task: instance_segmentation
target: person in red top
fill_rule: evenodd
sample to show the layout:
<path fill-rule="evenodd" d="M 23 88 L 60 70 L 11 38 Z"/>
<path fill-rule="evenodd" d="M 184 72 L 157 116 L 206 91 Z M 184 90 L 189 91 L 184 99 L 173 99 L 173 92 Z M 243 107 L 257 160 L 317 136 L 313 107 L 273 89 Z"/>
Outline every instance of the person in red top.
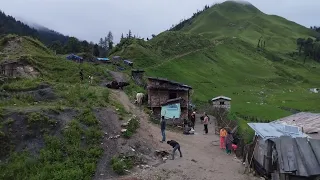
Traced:
<path fill-rule="evenodd" d="M 208 134 L 208 128 L 209 118 L 207 114 L 205 112 L 204 121 L 203 119 L 204 129 L 204 134 Z"/>

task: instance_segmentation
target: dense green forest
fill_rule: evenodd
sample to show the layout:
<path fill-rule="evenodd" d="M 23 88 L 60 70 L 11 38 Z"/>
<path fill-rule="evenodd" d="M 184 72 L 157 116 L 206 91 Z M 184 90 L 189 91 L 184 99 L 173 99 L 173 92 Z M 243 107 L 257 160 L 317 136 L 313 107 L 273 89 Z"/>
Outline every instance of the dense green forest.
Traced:
<path fill-rule="evenodd" d="M 79 53 L 84 53 L 85 59 L 94 56 L 101 56 L 105 57 L 108 53 L 113 47 L 113 37 L 112 32 L 109 31 L 106 38 L 101 38 L 98 44 L 84 40 L 80 40 L 75 37 L 71 37 L 63 35 L 57 32 L 44 27 L 37 29 L 30 27 L 24 23 L 15 19 L 14 17 L 5 14 L 4 12 L 0 11 L 0 35 L 13 34 L 24 36 L 30 36 L 41 41 L 43 43 L 58 54 Z"/>

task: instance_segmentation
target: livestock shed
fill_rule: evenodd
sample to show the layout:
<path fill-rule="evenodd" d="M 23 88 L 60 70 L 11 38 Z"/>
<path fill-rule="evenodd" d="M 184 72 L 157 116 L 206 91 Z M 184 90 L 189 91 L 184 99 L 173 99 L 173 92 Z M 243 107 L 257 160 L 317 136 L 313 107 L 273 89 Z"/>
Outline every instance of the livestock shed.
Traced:
<path fill-rule="evenodd" d="M 133 62 L 129 60 L 125 60 L 123 61 L 124 63 L 125 64 L 129 66 L 133 66 Z"/>
<path fill-rule="evenodd" d="M 285 117 L 272 122 L 273 123 L 289 125 L 291 125 L 299 127 L 301 131 L 309 135 L 309 136 L 313 138 L 320 139 L 320 113 L 300 112 L 301 113 L 294 114 L 290 116 Z"/>
<path fill-rule="evenodd" d="M 78 63 L 82 63 L 83 62 L 83 58 L 74 54 L 69 54 L 66 58 L 68 59 L 66 60 L 71 60 Z"/>
<path fill-rule="evenodd" d="M 231 98 L 224 96 L 220 96 L 213 98 L 211 101 L 214 108 L 223 108 L 229 110 L 231 107 Z"/>
<path fill-rule="evenodd" d="M 112 59 L 114 61 L 120 61 L 121 59 L 121 57 L 119 56 L 113 56 Z"/>
<path fill-rule="evenodd" d="M 256 133 L 253 155 L 253 168 L 261 175 L 267 176 L 273 180 L 303 180 L 320 178 L 320 140 L 313 139 L 309 139 L 309 136 L 300 131 L 298 127 L 272 123 L 247 123 Z"/>
<path fill-rule="evenodd" d="M 151 108 L 153 112 L 157 117 L 161 117 L 161 109 L 168 108 L 165 106 L 169 105 L 172 107 L 174 107 L 170 105 L 176 104 L 179 104 L 181 113 L 179 117 L 174 117 L 181 120 L 186 119 L 188 119 L 189 106 L 190 102 L 190 90 L 192 90 L 192 87 L 184 84 L 162 78 L 148 77 L 147 80 L 148 100 L 148 104 L 149 108 Z"/>

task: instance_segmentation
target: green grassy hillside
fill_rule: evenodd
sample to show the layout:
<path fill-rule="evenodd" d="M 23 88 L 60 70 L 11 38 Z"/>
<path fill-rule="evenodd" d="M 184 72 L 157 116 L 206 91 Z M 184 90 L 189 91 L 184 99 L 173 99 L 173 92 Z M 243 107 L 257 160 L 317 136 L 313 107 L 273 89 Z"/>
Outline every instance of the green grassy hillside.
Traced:
<path fill-rule="evenodd" d="M 158 35 L 150 41 L 146 42 L 147 46 L 141 46 L 137 43 L 133 44 L 149 51 L 149 58 L 146 53 L 142 56 L 131 51 L 132 58 L 139 68 L 145 68 L 148 76 L 157 76 L 183 82 L 194 87 L 193 100 L 199 105 L 207 104 L 208 100 L 216 96 L 223 95 L 229 96 L 233 99 L 232 104 L 232 111 L 244 116 L 250 116 L 268 120 L 273 120 L 290 114 L 290 109 L 304 111 L 320 111 L 320 95 L 309 93 L 309 88 L 320 87 L 320 65 L 311 60 L 304 64 L 300 57 L 289 55 L 296 51 L 296 39 L 300 37 L 314 37 L 316 33 L 309 29 L 280 17 L 263 13 L 253 6 L 227 1 L 207 9 L 189 21 L 178 31 L 167 31 Z M 267 43 L 264 49 L 258 49 L 257 45 L 260 37 Z M 146 66 L 140 66 L 141 62 L 152 62 Z M 157 55 L 161 61 L 155 61 Z"/>
<path fill-rule="evenodd" d="M 265 14 L 252 5 L 236 3 L 237 2 L 228 1 L 221 4 L 218 4 L 203 12 L 199 16 L 192 20 L 192 23 L 185 25 L 180 31 L 201 34 L 202 34 L 209 38 L 236 37 L 243 39 L 255 45 L 258 43 L 258 39 L 262 36 L 265 40 L 269 50 L 279 50 L 279 48 L 283 51 L 291 51 L 295 48 L 296 38 L 315 35 L 313 31 L 295 23 L 278 16 L 270 15 Z"/>
<path fill-rule="evenodd" d="M 1 38 L 0 50 L 1 54 L 0 61 L 5 60 L 22 61 L 27 63 L 39 72 L 38 77 L 32 77 L 4 78 L 3 82 L 0 77 L 0 179 L 91 179 L 95 172 L 98 160 L 104 151 L 99 145 L 103 134 L 98 119 L 95 117 L 93 109 L 99 107 L 112 107 L 109 97 L 109 92 L 107 88 L 99 86 L 102 79 L 106 79 L 110 77 L 103 65 L 97 66 L 87 63 L 79 64 L 54 55 L 41 43 L 29 37 L 21 37 L 9 35 Z M 79 68 L 83 69 L 84 75 L 84 82 L 80 83 Z M 94 76 L 94 83 L 89 85 L 87 78 L 90 74 Z"/>

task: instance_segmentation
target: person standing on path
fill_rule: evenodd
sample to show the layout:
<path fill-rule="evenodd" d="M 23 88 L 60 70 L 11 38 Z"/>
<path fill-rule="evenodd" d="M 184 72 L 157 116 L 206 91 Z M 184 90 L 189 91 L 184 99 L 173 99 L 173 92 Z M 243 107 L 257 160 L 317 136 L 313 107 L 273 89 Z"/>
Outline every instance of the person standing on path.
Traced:
<path fill-rule="evenodd" d="M 161 117 L 161 122 L 160 123 L 161 127 L 162 141 L 159 141 L 162 143 L 166 141 L 166 136 L 165 132 L 166 126 L 166 121 L 164 116 Z"/>
<path fill-rule="evenodd" d="M 232 143 L 234 139 L 232 134 L 229 130 L 227 133 L 227 136 L 225 137 L 226 151 L 227 154 L 230 155 L 232 151 Z"/>
<path fill-rule="evenodd" d="M 82 83 L 83 80 L 83 69 L 81 69 L 79 73 L 80 79 Z"/>
<path fill-rule="evenodd" d="M 205 112 L 204 121 L 203 119 L 204 129 L 204 134 L 208 134 L 208 128 L 209 118 L 207 114 Z"/>
<path fill-rule="evenodd" d="M 172 156 L 172 160 L 174 160 L 175 151 L 178 150 L 180 154 L 180 157 L 182 157 L 182 153 L 181 152 L 179 143 L 173 140 L 169 140 L 171 141 L 167 141 L 167 144 L 171 145 L 173 148 Z"/>
<path fill-rule="evenodd" d="M 195 126 L 196 114 L 196 111 L 193 111 L 192 115 L 191 113 L 191 119 L 192 127 L 194 130 Z"/>
<path fill-rule="evenodd" d="M 227 135 L 227 130 L 226 132 L 225 128 L 222 128 L 220 131 L 220 147 L 221 149 L 225 149 L 226 147 L 225 142 L 225 138 Z"/>

